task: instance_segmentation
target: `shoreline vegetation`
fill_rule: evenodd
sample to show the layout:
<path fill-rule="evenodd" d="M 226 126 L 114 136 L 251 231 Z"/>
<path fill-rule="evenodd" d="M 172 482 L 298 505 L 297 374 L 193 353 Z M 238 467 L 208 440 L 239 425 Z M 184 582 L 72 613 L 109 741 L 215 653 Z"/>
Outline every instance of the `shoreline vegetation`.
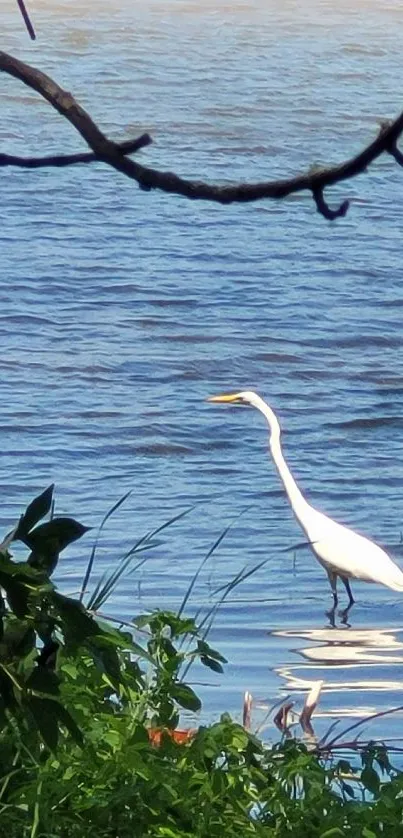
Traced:
<path fill-rule="evenodd" d="M 0 806 L 2 833 L 12 838 L 54 838 L 58 836 L 106 838 L 216 836 L 285 836 L 290 834 L 328 838 L 352 835 L 368 838 L 401 836 L 403 809 L 403 773 L 391 763 L 399 748 L 357 739 L 357 722 L 335 737 L 334 724 L 319 742 L 313 734 L 310 718 L 318 700 L 319 687 L 309 695 L 300 722 L 308 738 L 300 742 L 288 725 L 290 707 L 282 704 L 274 719 L 282 734 L 278 742 L 270 745 L 250 730 L 250 696 L 246 696 L 243 726 L 224 712 L 219 722 L 189 729 L 179 727 L 182 711 L 198 712 L 202 703 L 186 679 L 194 661 L 222 674 L 226 659 L 208 644 L 208 632 L 225 591 L 203 619 L 186 615 L 195 578 L 189 586 L 177 613 L 160 611 L 139 616 L 118 626 L 102 615 L 104 605 L 124 575 L 142 566 L 159 533 L 180 516 L 140 539 L 92 589 L 91 582 L 98 541 L 107 518 L 125 501 L 127 494 L 106 515 L 96 536 L 78 598 L 62 595 L 50 581 L 61 552 L 90 529 L 73 518 L 54 516 L 53 485 L 32 501 L 0 546 L 0 745 L 1 749 Z M 14 561 L 11 549 L 18 540 L 28 551 L 25 560 Z M 198 573 L 224 536 L 224 531 L 203 561 Z M 230 581 L 225 592 L 232 591 L 239 579 Z"/>

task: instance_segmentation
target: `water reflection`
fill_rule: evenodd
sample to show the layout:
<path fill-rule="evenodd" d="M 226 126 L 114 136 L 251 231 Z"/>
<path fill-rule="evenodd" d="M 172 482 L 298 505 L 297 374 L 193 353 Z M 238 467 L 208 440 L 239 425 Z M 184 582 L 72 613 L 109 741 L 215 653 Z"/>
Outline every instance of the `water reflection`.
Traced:
<path fill-rule="evenodd" d="M 286 630 L 273 631 L 272 637 L 288 638 L 293 644 L 289 650 L 298 655 L 302 662 L 281 665 L 275 668 L 276 673 L 282 681 L 286 692 L 310 690 L 315 682 L 323 680 L 321 705 L 316 716 L 367 716 L 380 708 L 376 698 L 378 692 L 390 692 L 391 706 L 401 704 L 403 689 L 403 627 L 395 629 L 385 628 L 327 628 Z M 299 640 L 305 641 L 301 648 L 294 642 Z"/>

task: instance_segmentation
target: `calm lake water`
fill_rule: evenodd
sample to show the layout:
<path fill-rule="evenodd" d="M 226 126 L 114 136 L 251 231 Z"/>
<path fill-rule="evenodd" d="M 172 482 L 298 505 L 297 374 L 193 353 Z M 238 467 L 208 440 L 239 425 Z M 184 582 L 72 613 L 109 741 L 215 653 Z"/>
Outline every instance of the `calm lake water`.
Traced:
<path fill-rule="evenodd" d="M 205 396 L 225 390 L 257 389 L 277 411 L 283 426 L 285 454 L 307 497 L 322 510 L 379 541 L 402 565 L 403 491 L 403 288 L 402 283 L 403 171 L 386 155 L 365 175 L 328 192 L 331 206 L 347 196 L 354 201 L 346 218 L 331 224 L 318 215 L 307 194 L 283 202 L 224 207 L 139 190 L 135 184 L 100 164 L 61 171 L 2 169 L 0 324 L 2 529 L 7 532 L 27 502 L 54 480 L 59 514 L 72 514 L 95 529 L 116 500 L 131 489 L 131 496 L 105 526 L 94 578 L 113 565 L 138 537 L 194 504 L 191 514 L 169 527 L 141 570 L 124 581 L 108 606 L 108 613 L 128 619 L 151 608 L 176 608 L 200 562 L 229 522 L 233 526 L 201 573 L 188 606 L 190 613 L 209 603 L 214 591 L 241 571 L 267 559 L 266 565 L 234 591 L 216 617 L 210 640 L 230 659 L 225 676 L 195 672 L 204 701 L 204 717 L 215 718 L 225 708 L 239 716 L 244 689 L 266 707 L 289 693 L 300 707 L 311 684 L 321 678 L 325 683 L 315 729 L 322 733 L 334 717 L 356 717 L 403 704 L 403 599 L 397 592 L 357 582 L 349 626 L 331 627 L 325 613 L 331 600 L 326 576 L 308 551 L 286 552 L 302 540 L 267 452 L 267 431 L 258 412 L 206 405 Z M 42 68 L 76 96 L 111 137 L 124 139 L 149 130 L 155 142 L 137 157 L 142 163 L 213 182 L 254 181 L 296 174 L 314 164 L 333 164 L 355 153 L 375 135 L 380 120 L 402 110 L 401 2 L 304 0 L 234 2 L 162 0 L 132 3 L 31 0 L 30 8 L 39 39 L 31 45 L 13 0 L 2 0 L 2 48 Z M 35 95 L 8 77 L 1 78 L 0 151 L 31 154 L 81 150 L 84 146 L 72 128 Z M 78 590 L 93 540 L 91 532 L 61 558 L 57 579 L 66 591 Z M 369 735 L 392 736 L 401 727 L 399 717 L 388 718 L 371 726 Z"/>

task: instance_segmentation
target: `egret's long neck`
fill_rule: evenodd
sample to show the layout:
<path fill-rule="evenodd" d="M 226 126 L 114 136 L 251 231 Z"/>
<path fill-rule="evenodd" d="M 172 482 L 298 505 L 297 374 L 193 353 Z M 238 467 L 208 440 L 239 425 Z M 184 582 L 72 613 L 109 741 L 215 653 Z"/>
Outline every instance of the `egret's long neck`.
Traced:
<path fill-rule="evenodd" d="M 280 439 L 281 432 L 279 423 L 275 414 L 268 405 L 259 399 L 259 404 L 256 400 L 255 406 L 264 414 L 270 429 L 270 448 L 273 459 L 278 472 L 283 483 L 290 503 L 295 515 L 301 524 L 304 517 L 304 513 L 310 506 L 303 496 L 283 456 Z"/>

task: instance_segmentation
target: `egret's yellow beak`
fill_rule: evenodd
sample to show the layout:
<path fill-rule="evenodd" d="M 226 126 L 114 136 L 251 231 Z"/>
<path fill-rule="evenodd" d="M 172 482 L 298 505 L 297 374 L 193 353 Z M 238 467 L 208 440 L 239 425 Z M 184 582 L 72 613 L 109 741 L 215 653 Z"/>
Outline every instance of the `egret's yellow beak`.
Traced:
<path fill-rule="evenodd" d="M 242 403 L 242 399 L 239 393 L 233 394 L 223 394 L 215 396 L 211 396 L 206 399 L 208 402 L 221 403 Z"/>

